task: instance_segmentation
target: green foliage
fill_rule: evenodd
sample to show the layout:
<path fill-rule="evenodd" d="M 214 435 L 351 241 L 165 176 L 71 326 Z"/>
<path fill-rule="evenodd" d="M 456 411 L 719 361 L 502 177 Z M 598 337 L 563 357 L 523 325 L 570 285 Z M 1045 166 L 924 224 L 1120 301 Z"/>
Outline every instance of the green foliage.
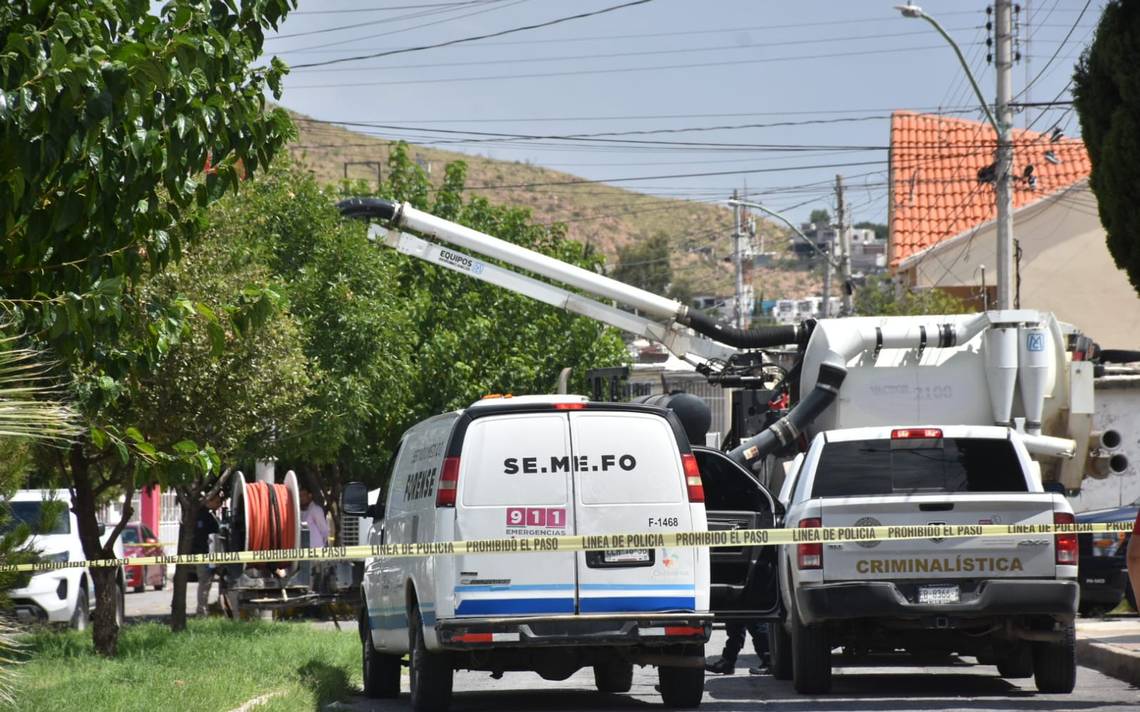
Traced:
<path fill-rule="evenodd" d="M 857 315 L 870 316 L 890 316 L 936 314 L 956 314 L 970 311 L 966 304 L 949 294 L 938 289 L 918 290 L 897 290 L 895 284 L 887 277 L 872 276 L 867 279 L 866 284 L 855 292 L 854 308 Z"/>
<path fill-rule="evenodd" d="M 811 211 L 809 218 L 809 222 L 819 225 L 831 225 L 831 215 L 827 209 L 815 209 Z"/>
<path fill-rule="evenodd" d="M 154 16 L 146 0 L 102 0 L 98 2 L 66 3 L 14 0 L 0 5 L 0 225 L 4 271 L 0 275 L 0 298 L 20 304 L 29 330 L 47 337 L 60 356 L 69 360 L 98 350 L 100 342 L 113 331 L 128 284 L 174 260 L 201 229 L 199 208 L 237 185 L 241 172 L 250 173 L 266 165 L 291 132 L 290 119 L 280 108 L 266 112 L 264 91 L 278 93 L 285 66 L 274 58 L 265 68 L 250 68 L 260 58 L 265 30 L 275 29 L 293 3 L 289 0 L 245 0 L 239 4 L 197 0 L 171 0 Z M 208 159 L 213 169 L 202 175 Z"/>
<path fill-rule="evenodd" d="M 1081 58 L 1074 75 L 1073 96 L 1081 127 L 1081 131 L 1092 165 L 1090 186 L 1097 198 L 1100 219 L 1107 233 L 1107 246 L 1116 264 L 1127 273 L 1133 286 L 1140 292 L 1140 207 L 1135 197 L 1140 180 L 1140 35 L 1140 7 L 1136 3 L 1113 0 L 1104 7 L 1094 41 Z"/>
<path fill-rule="evenodd" d="M 91 633 L 44 631 L 23 638 L 21 675 L 17 681 L 15 709 L 86 712 L 93 709 L 118 710 L 147 710 L 159 705 L 175 709 L 236 710 L 254 698 L 271 693 L 279 694 L 256 709 L 309 711 L 319 709 L 360 689 L 360 653 L 355 631 L 318 630 L 307 624 L 267 624 L 256 621 L 236 622 L 218 618 L 189 620 L 187 635 L 176 635 L 160 623 L 137 623 L 124 628 L 117 660 L 93 656 Z"/>
<path fill-rule="evenodd" d="M 885 224 L 866 221 L 856 223 L 853 227 L 856 229 L 869 229 L 874 231 L 876 239 L 887 241 L 889 234 L 889 226 Z"/>
<path fill-rule="evenodd" d="M 672 281 L 671 248 L 668 236 L 661 231 L 647 238 L 638 238 L 618 249 L 618 264 L 612 275 L 616 279 L 630 285 L 661 295 L 665 295 Z"/>

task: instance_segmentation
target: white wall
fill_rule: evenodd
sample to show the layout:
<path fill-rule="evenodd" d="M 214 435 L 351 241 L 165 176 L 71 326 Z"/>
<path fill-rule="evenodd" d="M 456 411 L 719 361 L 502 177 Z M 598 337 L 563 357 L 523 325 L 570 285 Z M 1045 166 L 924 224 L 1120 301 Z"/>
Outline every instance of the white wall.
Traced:
<path fill-rule="evenodd" d="M 1140 499 L 1140 376 L 1128 383 L 1117 379 L 1098 379 L 1096 391 L 1096 412 L 1095 425 L 1097 429 L 1114 428 L 1122 434 L 1122 450 L 1129 459 L 1129 467 L 1122 475 L 1109 477 L 1103 480 L 1087 478 L 1083 481 L 1081 495 L 1069 499 L 1076 512 L 1117 507 Z"/>

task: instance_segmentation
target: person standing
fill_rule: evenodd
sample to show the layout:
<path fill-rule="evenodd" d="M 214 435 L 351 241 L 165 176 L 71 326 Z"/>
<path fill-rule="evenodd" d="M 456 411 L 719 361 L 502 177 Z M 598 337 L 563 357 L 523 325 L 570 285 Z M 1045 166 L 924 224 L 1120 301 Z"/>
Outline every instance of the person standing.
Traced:
<path fill-rule="evenodd" d="M 195 526 L 191 550 L 191 554 L 204 554 L 209 553 L 209 535 L 219 532 L 219 523 L 215 513 L 222 506 L 222 498 L 217 494 L 213 494 L 206 501 L 199 511 Z M 207 613 L 209 595 L 212 585 L 213 567 L 208 564 L 200 564 L 196 566 L 197 578 L 197 601 L 196 614 L 204 617 Z"/>
<path fill-rule="evenodd" d="M 308 484 L 299 487 L 299 502 L 301 511 L 302 521 L 307 524 L 309 533 L 309 548 L 321 548 L 327 546 L 328 542 L 329 528 L 326 515 L 322 507 L 314 499 L 313 492 Z"/>
<path fill-rule="evenodd" d="M 768 638 L 766 624 L 754 620 L 746 622 L 734 621 L 726 623 L 727 639 L 720 658 L 706 663 L 706 670 L 713 673 L 731 675 L 735 673 L 735 666 L 737 658 L 745 643 L 746 632 L 751 635 L 754 649 L 759 659 L 758 667 L 748 669 L 751 674 L 760 674 L 767 665 L 768 647 Z"/>

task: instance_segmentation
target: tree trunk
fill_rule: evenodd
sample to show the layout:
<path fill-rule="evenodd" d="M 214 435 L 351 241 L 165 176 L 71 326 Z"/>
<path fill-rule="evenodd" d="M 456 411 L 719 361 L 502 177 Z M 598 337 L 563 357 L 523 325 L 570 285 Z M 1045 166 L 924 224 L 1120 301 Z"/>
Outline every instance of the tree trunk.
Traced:
<path fill-rule="evenodd" d="M 73 445 L 69 454 L 69 461 L 74 494 L 72 506 L 77 519 L 80 540 L 87 560 L 92 561 L 101 559 L 114 558 L 113 544 L 123 526 L 134 512 L 129 499 L 134 492 L 127 488 L 122 517 L 105 546 L 100 540 L 99 525 L 97 516 L 95 487 L 91 475 L 91 465 L 81 442 Z M 92 622 L 94 648 L 98 654 L 108 657 L 116 656 L 119 631 L 117 612 L 121 581 L 121 567 L 93 567 L 89 569 L 95 591 L 96 607 Z"/>
<path fill-rule="evenodd" d="M 201 504 L 196 494 L 197 488 L 190 488 L 190 492 L 180 491 L 179 496 L 181 514 L 179 531 L 178 550 L 179 555 L 191 553 L 196 523 Z M 188 578 L 192 565 L 178 564 L 175 571 L 171 609 L 171 632 L 185 631 L 187 624 L 186 599 Z"/>

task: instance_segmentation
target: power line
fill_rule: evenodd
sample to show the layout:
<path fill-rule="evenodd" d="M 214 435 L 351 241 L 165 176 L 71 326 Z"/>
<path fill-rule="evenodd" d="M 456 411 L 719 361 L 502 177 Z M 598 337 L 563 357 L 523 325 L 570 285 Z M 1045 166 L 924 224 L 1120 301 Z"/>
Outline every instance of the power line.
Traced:
<path fill-rule="evenodd" d="M 292 69 L 297 69 L 329 65 L 438 48 L 511 34 L 519 32 L 547 27 L 571 21 L 599 15 L 630 7 L 646 4 L 654 0 L 632 0 L 632 1 L 592 11 L 562 17 L 543 22 L 511 28 L 495 32 L 455 39 L 442 42 L 399 49 L 390 50 L 351 57 L 340 58 L 304 64 L 294 65 Z"/>
<path fill-rule="evenodd" d="M 279 34 L 265 38 L 266 42 L 292 38 L 355 29 L 380 24 L 387 24 L 407 19 L 451 12 L 451 9 L 435 9 L 424 12 L 417 12 L 399 16 L 364 22 L 359 22 L 351 24 L 287 34 Z M 470 0 L 466 2 L 457 4 L 461 6 L 480 5 L 501 2 L 504 0 Z M 470 14 L 404 29 L 398 31 L 404 31 L 460 19 L 477 13 Z"/>
<path fill-rule="evenodd" d="M 927 36 L 927 32 L 902 32 L 835 38 L 824 38 L 743 44 L 732 44 L 680 49 L 643 50 L 630 52 L 598 53 L 579 55 L 566 55 L 546 57 L 526 57 L 527 62 L 539 62 L 570 61 L 588 59 L 606 59 L 647 56 L 687 54 L 705 52 L 743 50 L 784 46 L 795 46 L 821 43 L 833 45 L 838 41 L 856 41 L 918 35 Z M 460 66 L 515 64 L 519 62 L 518 56 L 498 59 L 461 61 L 398 65 L 369 65 L 351 68 L 324 68 L 296 69 L 297 74 L 312 73 L 356 71 L 401 70 Z"/>
<path fill-rule="evenodd" d="M 437 7 L 449 7 L 470 5 L 486 0 L 464 0 L 460 2 L 427 3 L 423 4 L 382 6 L 369 8 L 325 10 L 299 10 L 290 12 L 288 16 L 307 15 L 348 14 L 378 12 L 411 9 L 423 9 Z"/>
<path fill-rule="evenodd" d="M 894 48 L 860 51 L 851 51 L 810 55 L 785 56 L 746 60 L 737 60 L 671 65 L 658 65 L 639 67 L 561 71 L 557 72 L 522 74 L 395 80 L 368 82 L 351 82 L 334 84 L 292 85 L 288 88 L 295 90 L 307 89 L 350 88 L 415 84 L 420 85 L 441 83 L 572 76 L 625 73 L 629 72 L 650 71 L 762 64 L 779 62 L 888 54 L 945 49 L 943 45 L 928 45 L 926 46 Z M 314 66 L 322 66 L 327 63 L 315 63 L 303 65 L 295 65 L 294 68 Z"/>
<path fill-rule="evenodd" d="M 1026 94 L 1046 72 L 1058 56 L 1076 30 L 1081 20 L 1091 4 L 1092 0 L 1086 0 L 1085 4 L 1077 18 L 1068 32 L 1062 40 L 1053 54 L 1033 79 L 1029 81 L 1023 89 L 1014 97 L 1015 99 Z"/>

